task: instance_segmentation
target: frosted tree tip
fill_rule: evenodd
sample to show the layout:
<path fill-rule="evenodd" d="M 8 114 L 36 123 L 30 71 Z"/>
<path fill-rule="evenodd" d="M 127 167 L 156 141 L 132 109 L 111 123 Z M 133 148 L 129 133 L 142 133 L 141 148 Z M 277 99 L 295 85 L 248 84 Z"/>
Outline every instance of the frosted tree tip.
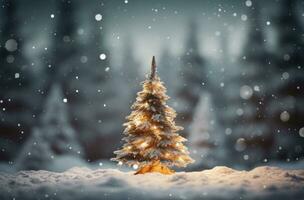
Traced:
<path fill-rule="evenodd" d="M 152 59 L 151 68 L 151 72 L 150 79 L 153 80 L 155 78 L 156 68 L 155 56 L 153 56 Z"/>

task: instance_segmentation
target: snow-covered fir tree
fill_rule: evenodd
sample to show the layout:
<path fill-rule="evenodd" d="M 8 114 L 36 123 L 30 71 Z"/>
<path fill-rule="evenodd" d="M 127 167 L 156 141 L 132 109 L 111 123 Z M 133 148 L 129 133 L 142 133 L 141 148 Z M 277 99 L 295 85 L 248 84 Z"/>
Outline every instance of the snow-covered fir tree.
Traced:
<path fill-rule="evenodd" d="M 273 131 L 275 135 L 275 139 L 274 154 L 276 154 L 278 158 L 288 161 L 297 160 L 303 156 L 304 148 L 304 138 L 300 136 L 300 129 L 304 127 L 303 121 L 304 115 L 303 105 L 304 99 L 304 57 L 304 45 L 303 36 L 304 30 L 301 21 L 301 17 L 298 12 L 298 8 L 301 4 L 301 1 L 283 0 L 281 3 L 281 8 L 277 15 L 274 19 L 274 23 L 277 31 L 277 38 L 276 53 L 277 57 L 276 64 L 277 68 L 275 72 L 274 80 L 272 83 L 273 88 L 272 95 L 272 100 L 270 106 Z"/>
<path fill-rule="evenodd" d="M 182 127 L 176 126 L 174 120 L 176 116 L 176 112 L 165 103 L 169 98 L 166 94 L 166 89 L 156 73 L 156 66 L 155 57 L 153 57 L 151 67 L 151 74 L 143 83 L 143 90 L 137 93 L 136 101 L 132 106 L 132 112 L 127 118 L 128 122 L 124 123 L 125 128 L 124 133 L 127 136 L 122 139 L 126 142 L 121 149 L 114 152 L 117 156 L 111 160 L 120 162 L 135 167 L 139 167 L 139 170 L 134 174 L 141 174 L 153 172 L 158 172 L 164 174 L 171 174 L 175 172 L 167 167 L 172 166 L 184 167 L 193 162 L 193 160 L 189 157 L 187 148 L 182 143 L 187 140 L 176 133 L 182 129 Z"/>
<path fill-rule="evenodd" d="M 199 95 L 204 88 L 206 88 L 207 80 L 207 73 L 205 67 L 205 61 L 200 54 L 198 38 L 198 30 L 197 24 L 193 21 L 191 21 L 188 30 L 188 34 L 186 39 L 185 50 L 184 54 L 182 55 L 181 78 L 182 83 L 178 93 L 179 101 L 177 110 L 180 114 L 179 116 L 179 120 L 185 128 L 184 133 L 188 135 L 188 127 L 192 120 L 193 114 L 194 109 L 199 99 Z"/>
<path fill-rule="evenodd" d="M 21 21 L 18 17 L 17 12 L 17 4 L 15 0 L 6 0 L 1 2 L 2 7 L 1 8 L 0 47 L 0 124 L 1 136 L 15 141 L 23 139 L 23 135 L 28 133 L 33 123 L 33 110 L 36 104 L 36 99 L 34 96 L 33 84 L 32 86 L 31 81 L 35 79 L 31 73 L 31 69 L 28 62 L 23 52 L 24 43 L 24 39 L 20 32 Z M 3 155 L 11 151 L 1 151 L 0 158 L 9 158 L 10 155 Z"/>
<path fill-rule="evenodd" d="M 67 111 L 67 99 L 63 95 L 61 87 L 59 85 L 55 84 L 51 89 L 46 102 L 43 109 L 40 120 L 40 124 L 34 129 L 32 134 L 22 147 L 18 156 L 16 159 L 16 168 L 20 170 L 21 169 L 33 170 L 44 169 L 49 169 L 52 164 L 53 160 L 62 155 L 67 155 L 79 157 L 83 155 L 83 151 L 74 130 L 71 126 L 69 122 L 69 117 Z"/>

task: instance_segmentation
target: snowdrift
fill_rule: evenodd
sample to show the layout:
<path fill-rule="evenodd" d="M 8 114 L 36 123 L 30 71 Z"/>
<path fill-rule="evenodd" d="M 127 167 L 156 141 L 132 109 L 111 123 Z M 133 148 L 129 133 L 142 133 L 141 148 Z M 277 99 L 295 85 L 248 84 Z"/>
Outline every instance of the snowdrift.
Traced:
<path fill-rule="evenodd" d="M 216 167 L 212 169 L 198 172 L 179 172 L 172 175 L 164 175 L 156 173 L 137 175 L 133 175 L 134 172 L 124 172 L 114 169 L 101 169 L 93 170 L 86 168 L 80 168 L 76 167 L 61 173 L 45 171 L 21 171 L 14 174 L 0 173 L 0 199 L 20 199 L 24 200 L 43 199 L 60 199 L 64 200 L 101 199 L 218 199 L 302 199 L 304 196 L 304 170 L 285 170 L 275 167 L 259 167 L 249 171 L 239 171 L 224 167 Z"/>

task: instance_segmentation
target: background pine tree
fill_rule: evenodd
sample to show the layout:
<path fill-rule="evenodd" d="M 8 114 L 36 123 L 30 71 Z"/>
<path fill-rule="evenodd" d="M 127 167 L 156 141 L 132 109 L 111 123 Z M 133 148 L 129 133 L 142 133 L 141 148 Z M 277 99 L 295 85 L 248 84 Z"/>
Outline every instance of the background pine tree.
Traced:
<path fill-rule="evenodd" d="M 304 138 L 299 135 L 299 131 L 303 124 L 304 113 L 303 106 L 304 95 L 303 91 L 304 87 L 304 75 L 303 66 L 304 60 L 303 56 L 304 52 L 304 45 L 303 36 L 304 30 L 300 20 L 300 17 L 297 11 L 298 5 L 301 5 L 299 1 L 285 0 L 282 2 L 280 11 L 273 21 L 275 21 L 278 35 L 277 37 L 276 62 L 277 69 L 274 71 L 276 75 L 272 83 L 274 89 L 272 95 L 272 100 L 269 106 L 271 115 L 273 132 L 276 134 L 275 140 L 274 153 L 277 158 L 289 161 L 292 160 L 296 160 L 303 156 L 303 150 Z"/>
<path fill-rule="evenodd" d="M 20 21 L 17 15 L 17 6 L 15 0 L 9 1 L 3 1 L 3 12 L 1 16 L 1 24 L 0 39 L 1 43 L 0 50 L 0 104 L 1 108 L 0 115 L 0 125 L 1 135 L 7 139 L 2 138 L 0 141 L 5 140 L 11 144 L 6 147 L 10 148 L 14 146 L 14 142 L 9 142 L 12 140 L 20 143 L 24 137 L 24 135 L 28 134 L 33 124 L 33 113 L 35 112 L 36 100 L 34 93 L 33 84 L 32 80 L 36 80 L 30 68 L 23 52 L 23 39 L 24 39 L 20 33 Z M 0 158 L 6 158 L 12 155 L 5 155 L 5 151 L 0 153 Z M 14 151 L 7 151 L 7 153 Z"/>
<path fill-rule="evenodd" d="M 185 51 L 181 59 L 182 59 L 181 77 L 182 81 L 181 87 L 178 92 L 179 101 L 177 110 L 180 114 L 178 119 L 185 128 L 186 126 L 184 133 L 187 135 L 189 131 L 188 126 L 192 120 L 194 109 L 199 99 L 200 92 L 202 92 L 205 87 L 207 83 L 207 74 L 205 66 L 205 62 L 204 58 L 200 54 L 198 43 L 198 29 L 197 24 L 193 21 L 191 21 L 188 28 L 188 33 L 185 46 Z"/>
<path fill-rule="evenodd" d="M 61 89 L 59 85 L 55 84 L 51 89 L 49 96 L 42 112 L 43 113 L 40 120 L 40 125 L 36 128 L 34 128 L 33 132 L 29 139 L 25 143 L 18 156 L 16 159 L 16 167 L 19 169 L 35 170 L 42 169 L 49 169 L 53 162 L 53 160 L 62 155 L 70 155 L 74 156 L 79 157 L 84 154 L 83 150 L 80 144 L 79 144 L 77 136 L 74 130 L 69 123 L 69 119 L 67 111 L 67 107 L 64 102 L 64 97 Z"/>

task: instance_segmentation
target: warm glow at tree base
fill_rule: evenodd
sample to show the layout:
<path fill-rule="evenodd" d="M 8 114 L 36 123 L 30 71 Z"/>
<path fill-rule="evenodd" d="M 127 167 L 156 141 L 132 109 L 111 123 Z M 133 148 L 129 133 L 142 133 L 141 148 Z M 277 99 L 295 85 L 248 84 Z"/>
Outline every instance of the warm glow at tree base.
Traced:
<path fill-rule="evenodd" d="M 158 160 L 158 161 L 153 162 L 149 164 L 142 166 L 135 174 L 135 175 L 140 174 L 151 173 L 156 172 L 167 175 L 174 174 L 175 172 L 171 169 L 167 167 L 167 166 L 163 164 Z"/>

